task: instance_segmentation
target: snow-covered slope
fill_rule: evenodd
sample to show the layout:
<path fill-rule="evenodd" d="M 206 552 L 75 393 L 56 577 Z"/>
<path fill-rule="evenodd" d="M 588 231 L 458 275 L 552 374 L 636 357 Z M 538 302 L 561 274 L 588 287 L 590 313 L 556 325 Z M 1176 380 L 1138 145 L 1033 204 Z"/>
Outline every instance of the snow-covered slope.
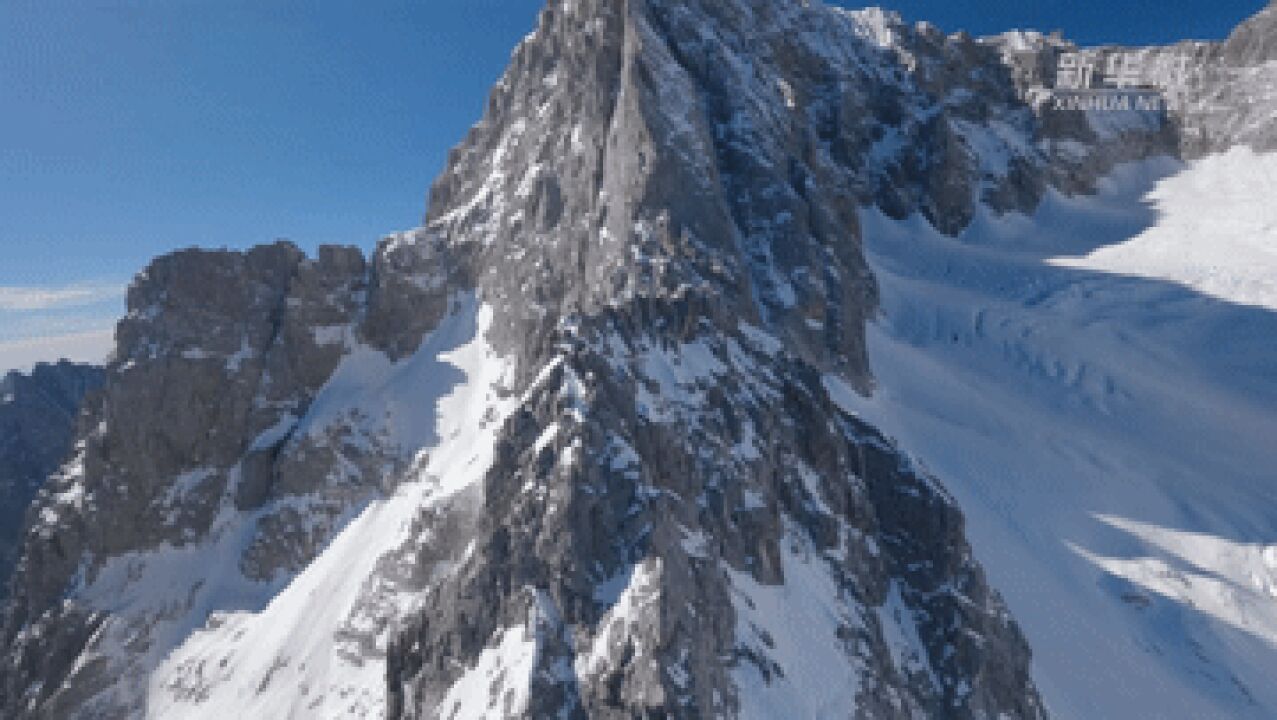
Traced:
<path fill-rule="evenodd" d="M 1057 265 L 1171 281 L 1227 302 L 1277 309 L 1277 154 L 1259 154 L 1246 147 L 1234 147 L 1226 152 L 1197 159 L 1181 172 L 1173 172 L 1142 197 L 1132 198 L 1131 203 L 1144 204 L 1153 221 L 1136 236 L 1101 246 L 1082 257 L 1064 257 L 1053 260 Z"/>
<path fill-rule="evenodd" d="M 1184 164 L 1164 159 L 1123 166 L 1106 179 L 1096 197 L 1065 198 L 1052 193 L 1032 216 L 982 217 L 956 239 L 939 235 L 921 220 L 891 221 L 872 208 L 863 212 L 867 250 L 882 289 L 882 315 L 871 329 L 869 347 L 878 389 L 870 400 L 842 392 L 842 402 L 901 442 L 959 498 L 977 552 L 1034 647 L 1034 676 L 1055 718 L 1272 718 L 1277 700 L 1272 670 L 1277 664 L 1277 338 L 1277 211 L 1272 203 L 1277 157 L 1237 149 Z"/>
<path fill-rule="evenodd" d="M 409 475 L 389 496 L 373 501 L 355 517 L 314 561 L 259 612 L 215 613 L 204 629 L 195 631 L 151 676 L 146 711 L 149 718 L 379 718 L 385 716 L 385 648 L 393 624 L 410 612 L 419 593 L 403 556 L 422 544 L 446 545 L 450 539 L 423 532 L 422 519 L 460 494 L 473 496 L 460 501 L 476 504 L 477 482 L 490 467 L 497 432 L 513 403 L 498 396 L 509 381 L 510 368 L 484 341 L 492 312 L 465 298 L 413 356 L 397 364 L 368 349 L 348 356 L 318 397 L 304 424 L 321 429 L 335 418 L 357 416 L 374 425 L 378 434 L 398 437 L 402 447 L 416 448 Z"/>

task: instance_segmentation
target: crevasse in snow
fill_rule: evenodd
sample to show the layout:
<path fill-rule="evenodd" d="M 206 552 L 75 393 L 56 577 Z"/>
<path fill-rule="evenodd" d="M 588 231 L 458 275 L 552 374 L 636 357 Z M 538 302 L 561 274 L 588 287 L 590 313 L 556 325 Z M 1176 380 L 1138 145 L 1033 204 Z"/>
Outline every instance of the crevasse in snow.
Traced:
<path fill-rule="evenodd" d="M 1277 652 L 1277 602 L 1273 595 L 1277 537 L 1277 325 L 1277 224 L 1271 199 L 1277 156 L 1238 149 L 1186 163 L 1158 159 L 1118 168 L 1091 198 L 1050 195 L 1033 215 L 982 216 L 958 238 L 944 237 L 917 218 L 894 222 L 871 208 L 862 212 L 869 259 L 882 286 L 883 312 L 869 334 L 877 392 L 867 400 L 844 390 L 833 394 L 843 405 L 894 436 L 954 493 L 967 518 L 972 544 L 1034 648 L 1034 676 L 1053 714 L 1061 718 L 1270 717 L 1277 698 L 1270 671 Z"/>

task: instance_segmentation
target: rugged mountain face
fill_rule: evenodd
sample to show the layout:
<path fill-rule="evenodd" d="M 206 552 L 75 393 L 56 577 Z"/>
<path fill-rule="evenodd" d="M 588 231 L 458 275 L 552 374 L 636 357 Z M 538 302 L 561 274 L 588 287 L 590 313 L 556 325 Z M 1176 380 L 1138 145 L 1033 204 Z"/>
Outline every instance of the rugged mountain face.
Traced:
<path fill-rule="evenodd" d="M 7 597 L 7 580 L 11 573 L 26 512 L 46 479 L 69 454 L 81 405 L 87 395 L 101 386 L 104 374 L 100 368 L 66 362 L 54 364 L 38 364 L 30 374 L 12 372 L 0 379 L 0 603 Z"/>
<path fill-rule="evenodd" d="M 417 324 L 436 324 L 446 285 L 432 286 L 436 276 L 400 261 L 394 251 L 383 252 L 371 267 L 355 249 L 325 248 L 311 261 L 290 244 L 277 244 L 244 253 L 188 251 L 156 260 L 133 284 L 103 394 L 94 405 L 71 460 L 50 483 L 27 537 L 6 620 L 18 638 L 6 668 L 5 686 L 6 714 L 116 716 L 127 708 L 140 711 L 148 671 L 210 610 L 252 607 L 255 597 L 267 598 L 308 562 L 363 502 L 390 487 L 413 450 L 354 412 L 320 419 L 312 409 L 317 395 L 355 344 L 391 362 Z M 394 303 L 412 303 L 414 318 L 392 326 L 384 317 Z M 174 606 L 164 592 L 179 588 L 183 599 Z M 395 408 L 377 408 L 389 421 Z"/>
<path fill-rule="evenodd" d="M 879 289 L 863 252 L 862 207 L 955 235 L 989 212 L 1030 211 L 1052 192 L 1088 192 L 1120 161 L 1179 151 L 1184 120 L 1142 111 L 1115 118 L 1035 110 L 1026 101 L 1022 61 L 1045 64 L 1064 45 L 1035 35 L 1028 56 L 1008 54 L 1009 38 L 974 40 L 876 11 L 850 13 L 794 0 L 557 0 L 550 2 L 433 190 L 424 227 L 385 239 L 369 261 L 353 249 L 325 248 L 312 260 L 285 243 L 241 253 L 190 251 L 159 259 L 135 281 L 105 390 L 29 528 L 3 628 L 0 710 L 6 717 L 497 717 L 798 716 L 1029 718 L 1045 716 L 1024 637 L 967 544 L 962 515 L 941 483 L 850 408 L 876 390 L 865 330 L 878 311 Z"/>
<path fill-rule="evenodd" d="M 1239 26 L 1221 47 L 1221 56 L 1231 67 L 1254 67 L 1263 65 L 1277 59 L 1277 4 L 1271 2 L 1269 6 Z"/>
<path fill-rule="evenodd" d="M 1187 150 L 1194 155 L 1222 151 L 1239 144 L 1261 151 L 1277 150 L 1277 130 L 1274 126 L 1271 108 L 1277 100 L 1277 6 L 1271 5 L 1254 17 L 1241 25 L 1223 44 L 1208 44 L 1202 55 L 1195 57 L 1202 70 L 1190 75 L 1190 85 L 1185 91 L 1189 102 L 1182 113 Z"/>

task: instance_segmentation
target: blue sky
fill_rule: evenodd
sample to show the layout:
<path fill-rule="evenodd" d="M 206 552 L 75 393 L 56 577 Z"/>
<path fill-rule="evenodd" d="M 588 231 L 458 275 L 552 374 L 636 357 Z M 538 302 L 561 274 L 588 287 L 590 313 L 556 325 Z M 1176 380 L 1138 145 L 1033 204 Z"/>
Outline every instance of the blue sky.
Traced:
<path fill-rule="evenodd" d="M 189 245 L 243 247 L 285 236 L 310 249 L 323 242 L 371 246 L 382 233 L 415 226 L 423 212 L 425 193 L 449 149 L 479 117 L 489 87 L 501 72 L 515 43 L 531 28 L 543 0 L 0 0 L 0 371 L 46 357 L 100 355 L 129 278 L 154 255 Z M 1183 37 L 1217 38 L 1264 4 L 1262 0 L 974 2 L 903 0 L 892 5 L 910 19 L 929 19 L 946 30 L 967 29 L 980 35 L 1014 27 L 1059 28 L 1083 43 L 1169 41 Z"/>

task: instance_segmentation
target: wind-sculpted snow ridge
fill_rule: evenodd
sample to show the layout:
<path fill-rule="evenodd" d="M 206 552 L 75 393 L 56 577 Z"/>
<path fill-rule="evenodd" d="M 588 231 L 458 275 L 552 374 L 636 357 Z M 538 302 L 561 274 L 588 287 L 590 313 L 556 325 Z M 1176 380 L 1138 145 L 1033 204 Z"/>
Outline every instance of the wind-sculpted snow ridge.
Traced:
<path fill-rule="evenodd" d="M 1048 613 L 1115 612 L 1093 586 L 1097 566 L 1171 595 L 1154 562 L 1128 562 L 1108 544 L 1022 545 L 997 521 L 1010 505 L 981 490 L 998 469 L 963 462 L 984 452 L 1010 467 L 1055 460 L 1015 449 L 1033 445 L 1031 412 L 1010 443 L 958 432 L 1029 402 L 982 376 L 966 407 L 895 402 L 905 392 L 964 393 L 946 380 L 964 369 L 897 349 L 934 328 L 942 340 L 981 291 L 1017 301 L 975 324 L 1036 383 L 1063 383 L 1103 416 L 1136 395 L 1114 373 L 1097 374 L 1065 340 L 1038 351 L 1036 311 L 1088 303 L 1087 288 L 1050 293 L 1066 262 L 1045 263 L 1052 214 L 1135 235 L 1143 215 L 1068 213 L 1124 162 L 1180 152 L 1189 120 L 1159 113 L 1051 113 L 1027 104 L 1019 48 L 1045 63 L 1065 45 L 1038 35 L 975 40 L 879 11 L 847 12 L 796 0 L 553 0 L 517 51 L 479 121 L 433 187 L 424 227 L 387 238 L 369 260 L 352 249 L 325 248 L 312 260 L 284 242 L 244 253 L 190 251 L 159 259 L 134 282 L 104 394 L 33 516 L 3 626 L 0 711 L 5 717 L 458 717 L 1046 717 L 1038 686 L 1063 716 L 1094 717 L 1135 707 L 1105 701 L 1098 672 L 1071 683 L 1062 669 L 1090 657 Z M 1197 565 L 1217 549 L 1229 557 L 1218 578 L 1194 578 L 1184 596 L 1195 602 L 1271 559 L 1265 545 L 1191 543 L 1193 536 L 1133 522 L 1131 513 L 1097 513 L 1103 524 Z M 1226 295 L 1241 286 L 1264 299 L 1263 277 L 1238 271 L 1186 278 L 1184 264 L 1149 265 L 1138 245 L 1116 254 L 1078 252 L 1076 262 L 1173 279 Z M 1252 601 L 1210 604 L 1215 617 L 1268 634 L 1267 618 Z M 1044 562 L 1025 588 L 1014 561 L 1033 551 L 1084 573 L 1061 581 Z M 995 587 L 1004 588 L 1049 657 L 1036 656 Z M 1141 678 L 1184 680 L 1187 665 L 1154 665 Z M 978 520 L 970 528 L 942 483 L 952 484 Z M 956 285 L 933 299 L 924 289 L 935 273 Z M 1043 443 L 1066 458 L 1106 449 Z M 1267 708 L 1250 675 L 1235 671 L 1236 684 Z M 1002 262 L 1003 243 L 1042 263 Z M 1250 64 L 1266 45 L 1247 40 L 1236 54 Z M 1184 708 L 1226 708 L 1186 693 Z M 1043 601 L 1053 586 L 1080 600 Z M 998 583 L 989 583 L 979 558 L 990 558 Z M 1206 630 L 1191 636 L 1209 657 Z"/>

